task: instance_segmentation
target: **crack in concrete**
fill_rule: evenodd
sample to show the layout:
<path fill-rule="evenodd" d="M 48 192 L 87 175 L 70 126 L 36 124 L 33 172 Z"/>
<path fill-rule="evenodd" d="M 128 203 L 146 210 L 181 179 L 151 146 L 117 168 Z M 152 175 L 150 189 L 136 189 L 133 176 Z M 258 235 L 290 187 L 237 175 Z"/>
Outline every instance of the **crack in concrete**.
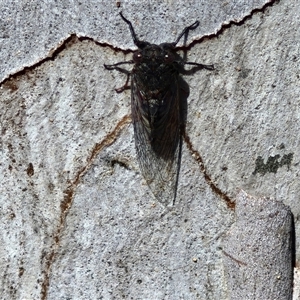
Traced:
<path fill-rule="evenodd" d="M 260 7 L 254 8 L 249 12 L 249 14 L 244 15 L 241 19 L 235 20 L 234 19 L 226 22 L 222 23 L 218 29 L 216 29 L 214 33 L 212 33 L 204 35 L 197 39 L 197 38 L 191 42 L 188 46 L 182 46 L 176 48 L 179 50 L 190 50 L 194 45 L 202 42 L 205 40 L 212 39 L 217 37 L 222 34 L 225 30 L 230 28 L 232 25 L 240 26 L 244 25 L 247 20 L 251 19 L 252 16 L 258 13 L 262 13 L 269 7 L 273 6 L 276 3 L 281 1 L 279 0 L 268 0 L 264 5 Z"/>
<path fill-rule="evenodd" d="M 10 74 L 2 79 L 0 82 L 0 86 L 1 85 L 20 75 L 24 74 L 28 71 L 33 69 L 41 65 L 45 62 L 51 60 L 53 61 L 66 47 L 69 43 L 73 43 L 77 41 L 81 41 L 88 40 L 94 43 L 99 46 L 104 47 L 108 47 L 112 49 L 117 52 L 121 52 L 125 54 L 131 53 L 135 51 L 130 49 L 124 49 L 120 47 L 112 45 L 108 43 L 99 42 L 94 39 L 90 37 L 85 36 L 81 36 L 75 33 L 72 33 L 64 39 L 59 42 L 57 46 L 50 50 L 46 57 L 39 59 L 39 61 L 29 66 L 25 66 L 21 69 L 12 74 Z M 256 13 L 264 12 L 267 8 L 280 1 L 281 0 L 268 0 L 263 6 L 256 8 L 252 9 L 249 14 L 245 15 L 239 20 L 231 20 L 225 23 L 221 24 L 219 28 L 213 33 L 205 35 L 193 41 L 188 45 L 184 45 L 176 48 L 178 50 L 188 50 L 196 44 L 200 43 L 206 39 L 212 39 L 217 37 L 222 34 L 225 30 L 229 28 L 233 25 L 240 26 L 242 25 Z"/>
<path fill-rule="evenodd" d="M 108 133 L 102 140 L 102 141 L 94 146 L 90 155 L 87 159 L 86 165 L 81 168 L 77 173 L 74 179 L 69 185 L 64 192 L 64 196 L 63 200 L 60 205 L 61 211 L 59 224 L 57 230 L 54 234 L 53 240 L 53 244 L 51 245 L 49 253 L 45 255 L 46 266 L 44 272 L 44 279 L 41 285 L 41 299 L 44 300 L 47 298 L 48 288 L 49 288 L 51 268 L 55 260 L 56 252 L 59 247 L 60 240 L 64 227 L 67 215 L 72 205 L 74 197 L 75 191 L 80 182 L 81 178 L 87 173 L 91 166 L 94 160 L 97 156 L 104 148 L 109 146 L 116 141 L 117 137 L 118 137 L 125 126 L 131 122 L 131 118 L 128 114 L 120 120 L 112 132 Z"/>
<path fill-rule="evenodd" d="M 67 216 L 73 202 L 75 190 L 79 184 L 81 179 L 88 171 L 99 152 L 113 143 L 117 138 L 125 126 L 131 122 L 130 116 L 126 114 L 118 123 L 112 132 L 106 135 L 102 141 L 96 144 L 87 160 L 87 164 L 79 170 L 74 179 L 69 185 L 64 192 L 64 198 L 60 205 L 61 211 L 59 224 L 56 232 L 53 238 L 53 242 L 49 250 L 49 253 L 45 255 L 46 266 L 44 272 L 44 279 L 41 285 L 41 299 L 43 300 L 47 298 L 47 296 L 50 280 L 51 269 L 56 257 L 56 253 L 59 246 L 60 240 Z M 29 66 L 25 66 L 16 72 L 5 77 L 0 81 L 0 85 L 12 83 L 14 79 L 39 66 L 48 61 L 54 61 L 59 54 L 69 46 L 78 41 L 88 40 L 102 47 L 108 47 L 116 51 L 127 54 L 135 51 L 128 49 L 123 49 L 119 47 L 113 46 L 107 43 L 101 43 L 89 37 L 83 37 L 73 33 L 60 42 L 57 47 L 50 50 L 46 57 L 42 58 L 37 62 Z M 198 39 L 196 39 L 187 46 L 183 46 L 176 48 L 180 50 L 184 49 L 187 50 L 206 39 L 212 39 L 217 37 L 233 25 L 240 26 L 242 25 L 256 13 L 262 12 L 280 0 L 270 0 L 261 7 L 252 9 L 248 15 L 243 16 L 243 18 L 239 20 L 232 20 L 224 23 L 213 33 L 205 35 Z M 205 180 L 212 190 L 215 193 L 226 202 L 228 208 L 233 209 L 235 208 L 235 202 L 232 200 L 223 192 L 217 186 L 212 180 L 205 167 L 201 156 L 198 151 L 194 149 L 189 137 L 184 133 L 184 139 L 191 154 L 199 165 L 201 171 L 204 175 Z"/>
<path fill-rule="evenodd" d="M 34 69 L 44 64 L 45 62 L 50 61 L 54 61 L 58 55 L 62 52 L 68 47 L 77 42 L 81 42 L 87 40 L 92 42 L 101 47 L 108 47 L 114 50 L 115 51 L 121 51 L 126 54 L 133 52 L 134 51 L 128 50 L 124 50 L 120 48 L 116 47 L 113 46 L 107 43 L 101 43 L 93 39 L 94 38 L 80 36 L 74 33 L 72 33 L 64 39 L 58 43 L 58 45 L 49 51 L 47 55 L 31 65 L 27 66 L 24 66 L 19 70 L 12 74 L 10 74 L 2 79 L 0 82 L 0 86 L 5 84 L 9 84 L 15 78 L 25 74 L 29 71 Z"/>
<path fill-rule="evenodd" d="M 222 249 L 223 254 L 231 259 L 236 262 L 239 266 L 244 265 L 242 266 L 247 266 L 247 263 L 244 262 L 235 258 L 231 255 L 223 250 Z"/>
<path fill-rule="evenodd" d="M 213 182 L 204 165 L 203 160 L 200 154 L 197 150 L 195 150 L 188 135 L 184 133 L 183 137 L 190 152 L 191 152 L 192 156 L 196 161 L 198 164 L 202 173 L 204 174 L 204 178 L 207 183 L 210 187 L 213 192 L 226 202 L 228 208 L 232 210 L 236 209 L 235 208 L 235 202 L 231 199 L 229 197 L 226 193 L 222 192 L 220 188 Z"/>

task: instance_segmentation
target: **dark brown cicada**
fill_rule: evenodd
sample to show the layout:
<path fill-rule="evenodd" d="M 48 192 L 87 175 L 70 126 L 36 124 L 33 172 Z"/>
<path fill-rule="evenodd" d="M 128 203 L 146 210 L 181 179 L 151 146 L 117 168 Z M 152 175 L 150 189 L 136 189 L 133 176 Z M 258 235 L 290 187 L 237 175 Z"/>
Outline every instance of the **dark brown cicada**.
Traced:
<path fill-rule="evenodd" d="M 134 128 L 136 150 L 140 168 L 142 173 L 154 195 L 162 204 L 167 205 L 175 202 L 180 164 L 183 127 L 182 105 L 181 100 L 180 74 L 184 73 L 184 65 L 187 64 L 195 66 L 199 69 L 204 68 L 210 70 L 214 69 L 213 65 L 204 65 L 192 62 L 185 62 L 176 52 L 176 45 L 182 37 L 199 25 L 198 21 L 189 26 L 184 29 L 175 42 L 156 45 L 138 39 L 131 23 L 120 13 L 121 17 L 129 26 L 133 40 L 138 49 L 133 55 L 133 59 L 129 61 L 121 62 L 111 65 L 104 65 L 107 70 L 117 70 L 128 75 L 124 86 L 115 91 L 120 92 L 129 87 L 129 79 L 131 76 L 131 101 L 132 117 Z M 125 70 L 119 66 L 126 64 L 134 64 L 132 71 Z"/>

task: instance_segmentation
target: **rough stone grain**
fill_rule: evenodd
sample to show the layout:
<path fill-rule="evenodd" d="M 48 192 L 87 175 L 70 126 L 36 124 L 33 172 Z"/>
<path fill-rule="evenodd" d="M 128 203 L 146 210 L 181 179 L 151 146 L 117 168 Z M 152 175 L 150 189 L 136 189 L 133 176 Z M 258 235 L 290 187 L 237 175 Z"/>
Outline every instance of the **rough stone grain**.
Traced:
<path fill-rule="evenodd" d="M 271 199 L 261 198 L 254 198 L 242 191 L 237 196 L 236 211 L 236 222 L 224 242 L 224 261 L 226 266 L 225 271 L 229 283 L 228 290 L 230 300 L 250 299 L 267 299 L 285 300 L 292 299 L 294 238 L 293 233 L 293 221 L 290 209 L 282 203 Z"/>
<path fill-rule="evenodd" d="M 299 203 L 299 87 L 299 6 L 297 1 L 266 1 L 145 1 L 117 1 L 0 1 L 0 112 L 1 139 L 0 144 L 0 201 L 1 205 L 0 240 L 0 293 L 4 299 L 121 299 L 227 299 L 228 289 L 224 276 L 222 238 L 234 222 L 234 214 L 225 200 L 235 200 L 237 188 L 241 188 L 253 195 L 272 197 L 290 206 L 295 218 L 297 261 L 299 261 L 300 208 Z M 192 42 L 187 60 L 216 65 L 216 71 L 211 72 L 204 70 L 185 78 L 190 90 L 186 128 L 190 143 L 184 143 L 177 199 L 174 207 L 167 210 L 153 197 L 139 171 L 134 149 L 133 132 L 130 122 L 130 92 L 115 93 L 114 88 L 122 85 L 126 79 L 123 73 L 104 71 L 103 64 L 132 59 L 130 49 L 134 49 L 129 30 L 118 14 L 121 10 L 131 20 L 140 38 L 159 43 L 174 40 L 183 28 L 198 19 L 201 25 L 189 34 L 187 44 Z"/>

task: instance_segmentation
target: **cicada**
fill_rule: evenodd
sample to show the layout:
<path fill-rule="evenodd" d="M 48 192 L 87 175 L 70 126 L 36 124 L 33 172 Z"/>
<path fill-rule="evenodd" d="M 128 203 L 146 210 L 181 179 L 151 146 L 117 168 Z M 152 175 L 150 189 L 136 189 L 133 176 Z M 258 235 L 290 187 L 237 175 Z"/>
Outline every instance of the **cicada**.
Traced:
<path fill-rule="evenodd" d="M 140 169 L 142 174 L 153 193 L 159 202 L 166 206 L 175 203 L 180 166 L 182 139 L 184 128 L 183 106 L 182 99 L 181 74 L 185 73 L 184 64 L 192 65 L 200 69 L 204 68 L 210 70 L 214 69 L 213 65 L 205 65 L 193 62 L 187 62 L 180 56 L 176 52 L 176 46 L 180 39 L 191 30 L 195 29 L 199 24 L 198 20 L 185 28 L 174 42 L 157 45 L 144 41 L 138 39 L 131 22 L 120 13 L 121 18 L 129 25 L 130 30 L 134 43 L 139 49 L 133 53 L 132 60 L 104 66 L 107 70 L 116 70 L 128 75 L 125 85 L 115 90 L 120 93 L 131 86 L 131 103 L 132 119 L 134 128 L 135 146 Z M 126 64 L 133 64 L 133 69 L 129 71 L 121 67 Z M 131 77 L 131 85 L 128 84 Z"/>

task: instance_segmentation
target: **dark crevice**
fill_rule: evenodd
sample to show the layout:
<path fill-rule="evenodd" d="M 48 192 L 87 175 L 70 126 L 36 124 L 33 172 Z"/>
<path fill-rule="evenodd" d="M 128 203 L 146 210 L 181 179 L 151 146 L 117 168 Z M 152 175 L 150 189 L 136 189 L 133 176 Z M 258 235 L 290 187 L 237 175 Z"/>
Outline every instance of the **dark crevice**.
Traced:
<path fill-rule="evenodd" d="M 82 41 L 87 40 L 92 42 L 101 47 L 108 47 L 117 52 L 121 52 L 127 54 L 134 52 L 136 50 L 125 49 L 106 43 L 101 43 L 90 37 L 83 37 L 73 33 L 59 44 L 58 46 L 53 49 L 49 51 L 48 55 L 44 58 L 30 66 L 26 66 L 21 70 L 9 75 L 3 79 L 0 83 L 0 85 L 10 81 L 12 79 L 25 74 L 26 72 L 34 69 L 42 64 L 47 61 L 53 61 L 68 45 L 73 43 L 77 41 Z M 279 2 L 279 0 L 270 0 L 261 7 L 253 9 L 249 14 L 244 16 L 240 21 L 232 20 L 226 23 L 221 25 L 220 29 L 213 33 L 205 35 L 200 38 L 195 40 L 187 46 L 186 45 L 175 48 L 178 50 L 188 50 L 196 44 L 198 44 L 207 39 L 212 39 L 217 37 L 223 33 L 227 29 L 234 25 L 241 26 L 255 14 L 257 13 L 264 12 L 266 9 L 274 4 Z"/>
<path fill-rule="evenodd" d="M 259 8 L 255 8 L 251 10 L 249 14 L 244 16 L 241 20 L 232 20 L 222 24 L 219 29 L 215 32 L 210 34 L 204 35 L 200 38 L 196 39 L 187 46 L 184 46 L 176 47 L 176 49 L 181 50 L 190 50 L 195 44 L 199 44 L 205 40 L 213 39 L 219 36 L 226 30 L 235 25 L 236 26 L 241 26 L 245 24 L 245 22 L 252 18 L 252 16 L 258 13 L 263 13 L 269 7 L 273 6 L 273 4 L 278 3 L 281 1 L 279 0 L 269 0 L 269 1 Z"/>
<path fill-rule="evenodd" d="M 75 34 L 72 34 L 64 40 L 56 47 L 50 50 L 47 56 L 30 66 L 26 66 L 22 69 L 4 78 L 0 83 L 0 85 L 7 84 L 13 79 L 23 75 L 27 73 L 27 72 L 35 69 L 43 64 L 48 61 L 54 61 L 60 53 L 64 51 L 66 48 L 79 41 L 81 42 L 85 40 L 91 41 L 92 42 L 101 47 L 108 47 L 116 51 L 121 51 L 126 54 L 127 54 L 133 51 L 129 50 L 124 50 L 120 48 L 116 47 L 113 46 L 107 43 L 100 43 L 89 37 L 80 37 Z"/>

